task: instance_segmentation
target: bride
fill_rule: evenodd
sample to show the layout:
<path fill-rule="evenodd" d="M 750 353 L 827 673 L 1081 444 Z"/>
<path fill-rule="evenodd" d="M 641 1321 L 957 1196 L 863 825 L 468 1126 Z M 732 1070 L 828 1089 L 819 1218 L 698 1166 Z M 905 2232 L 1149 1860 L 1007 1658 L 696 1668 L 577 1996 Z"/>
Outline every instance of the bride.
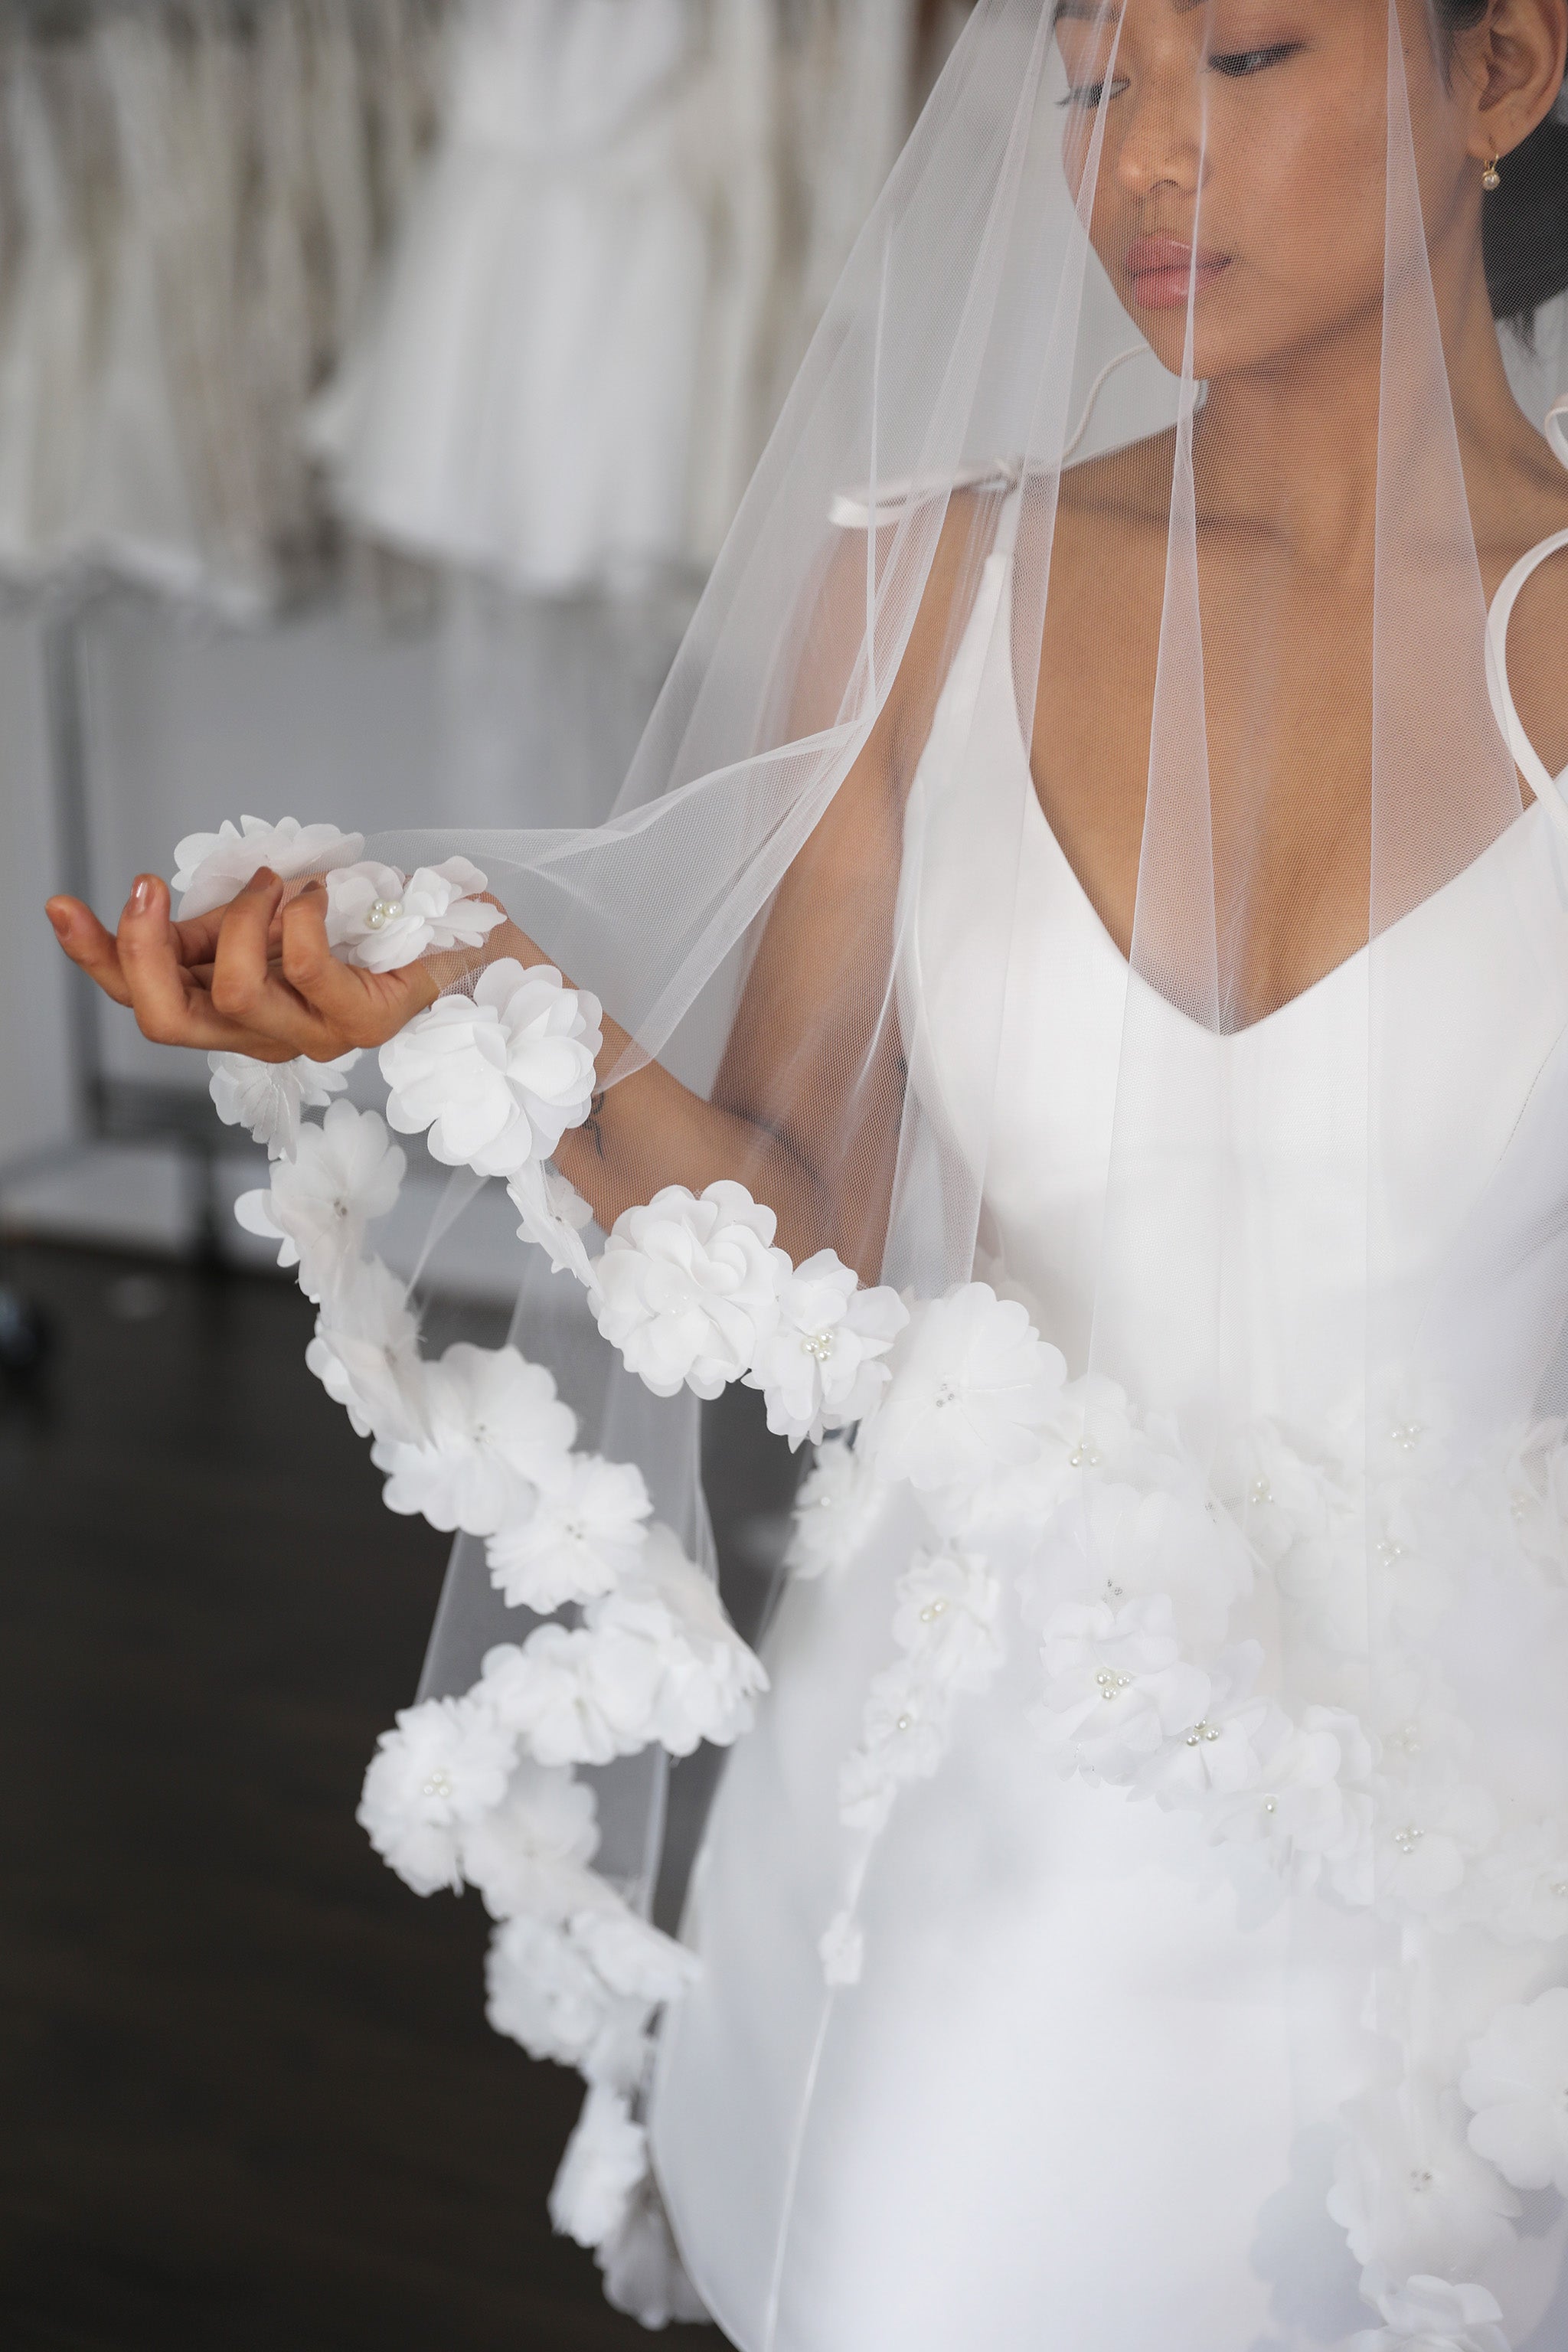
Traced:
<path fill-rule="evenodd" d="M 521 1911 L 474 1823 L 522 1822 L 533 1775 L 574 1764 L 601 1805 L 600 1880 L 647 1905 L 615 1808 L 647 1844 L 658 1790 L 630 1761 L 697 1733 L 543 1736 L 537 1675 L 610 1633 L 606 1584 L 534 1578 L 558 1474 L 521 1470 L 513 1522 L 418 1500 L 456 1387 L 395 1427 L 402 1325 L 322 1374 L 376 1435 L 393 1503 L 462 1529 L 442 1619 L 480 1630 L 442 1651 L 389 1759 L 444 1725 L 506 1727 L 507 1799 L 464 1798 L 460 1762 L 417 1767 L 416 1820 L 500 1917 L 491 2017 L 595 2084 L 558 2219 L 600 2199 L 602 2228 L 567 2219 L 649 2324 L 708 2310 L 743 2351 L 1551 2352 L 1568 2339 L 1568 415 L 1517 405 L 1509 377 L 1542 384 L 1568 263 L 1567 0 L 982 0 L 829 310 L 609 824 L 595 835 L 477 835 L 479 927 L 414 925 L 395 969 L 371 936 L 429 903 L 437 845 L 257 827 L 181 845 L 184 908 L 142 875 L 112 935 L 75 900 L 50 902 L 61 946 L 153 1037 L 285 1073 L 380 1045 L 392 1122 L 450 1162 L 509 1178 L 528 1233 L 585 1281 L 619 1397 L 761 1387 L 775 1430 L 816 1443 L 784 1587 L 691 1882 L 659 2030 L 620 2071 L 516 2020 L 521 1935 L 586 1936 L 564 1904 Z M 689 1423 L 676 1405 L 600 1412 L 679 1534 Z M 595 1063 L 545 1118 L 544 1034 Z M 281 1159 L 260 1215 L 310 1274 Z M 653 2254 L 656 2187 L 690 2281 Z M 319 1271 L 320 1349 L 350 1318 Z M 577 1631 L 536 1626 L 564 1598 Z"/>

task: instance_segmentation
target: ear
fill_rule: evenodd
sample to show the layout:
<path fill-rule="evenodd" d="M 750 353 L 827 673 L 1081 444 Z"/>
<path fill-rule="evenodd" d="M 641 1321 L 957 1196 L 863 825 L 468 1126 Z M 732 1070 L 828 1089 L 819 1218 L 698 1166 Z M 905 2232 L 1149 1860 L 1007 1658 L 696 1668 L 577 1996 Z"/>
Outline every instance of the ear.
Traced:
<path fill-rule="evenodd" d="M 1468 90 L 1470 116 L 1468 152 L 1480 163 L 1509 155 L 1548 115 L 1562 90 L 1568 52 L 1568 0 L 1494 0 L 1484 23 L 1458 44 L 1462 82 Z"/>

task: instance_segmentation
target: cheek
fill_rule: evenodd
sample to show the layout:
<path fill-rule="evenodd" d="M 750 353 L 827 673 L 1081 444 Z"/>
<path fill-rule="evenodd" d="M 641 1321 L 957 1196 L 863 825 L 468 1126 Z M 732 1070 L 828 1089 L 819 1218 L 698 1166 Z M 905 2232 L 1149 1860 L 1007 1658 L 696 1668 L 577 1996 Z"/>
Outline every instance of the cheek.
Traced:
<path fill-rule="evenodd" d="M 1268 110 L 1244 123 L 1211 123 L 1211 169 L 1201 213 L 1200 237 L 1246 261 L 1262 280 L 1286 283 L 1300 294 L 1315 286 L 1343 299 L 1382 281 L 1384 250 L 1386 125 L 1381 82 L 1374 110 L 1365 80 L 1314 95 L 1310 103 Z"/>

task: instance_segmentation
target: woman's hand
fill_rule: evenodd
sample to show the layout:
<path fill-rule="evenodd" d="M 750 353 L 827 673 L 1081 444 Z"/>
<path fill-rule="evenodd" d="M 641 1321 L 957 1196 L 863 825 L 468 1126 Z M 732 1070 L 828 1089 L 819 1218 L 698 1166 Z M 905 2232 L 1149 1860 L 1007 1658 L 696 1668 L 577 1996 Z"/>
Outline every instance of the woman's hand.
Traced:
<path fill-rule="evenodd" d="M 81 901 L 61 895 L 47 901 L 47 913 L 65 952 L 115 1002 L 131 1008 L 143 1034 L 159 1043 L 242 1054 L 268 1063 L 301 1056 L 331 1062 L 353 1048 L 382 1045 L 476 960 L 455 952 L 419 961 L 392 972 L 375 973 L 347 965 L 332 956 L 326 936 L 327 890 L 315 879 L 284 901 L 288 886 L 265 867 L 226 907 L 182 923 L 172 920 L 168 886 L 156 876 L 139 876 L 113 935 Z"/>

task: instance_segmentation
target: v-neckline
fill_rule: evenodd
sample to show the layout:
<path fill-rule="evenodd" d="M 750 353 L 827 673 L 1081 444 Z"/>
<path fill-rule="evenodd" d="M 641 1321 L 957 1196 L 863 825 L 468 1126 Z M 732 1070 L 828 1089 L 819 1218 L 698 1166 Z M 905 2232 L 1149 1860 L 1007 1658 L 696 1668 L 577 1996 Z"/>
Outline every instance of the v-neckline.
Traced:
<path fill-rule="evenodd" d="M 1316 998 L 1343 975 L 1352 972 L 1371 954 L 1371 939 L 1267 1013 L 1234 1030 L 1210 1029 L 1138 973 L 1106 923 L 1049 819 L 1039 795 L 1012 690 L 1005 692 L 1011 745 L 1021 762 L 1026 798 L 1048 849 L 1065 869 L 1071 889 L 1130 985 L 1135 976 L 1174 1018 L 1200 1034 L 1229 1041 L 1253 1036 Z M 1500 619 L 1502 641 L 1497 658 L 1496 688 L 1504 707 L 1496 715 L 1511 756 L 1515 756 L 1515 737 L 1524 740 L 1507 679 L 1506 629 L 1517 595 L 1535 565 L 1568 543 L 1568 531 L 1541 541 L 1509 573 L 1487 611 L 1489 656 L 1495 625 Z M 1389 940 L 1445 898 L 1518 834 L 1520 827 L 1548 805 L 1548 793 L 1532 783 L 1535 797 L 1489 843 L 1443 884 L 1419 899 L 1376 936 L 1381 942 Z M 1013 557 L 1010 551 L 991 557 L 1003 570 L 995 619 L 999 641 L 1005 642 L 1012 592 Z M 1568 812 L 1561 797 L 1568 769 L 1554 780 L 1531 744 L 1531 753 L 1555 802 L 1549 814 L 1568 832 Z M 982 664 L 976 690 L 983 691 L 987 663 Z"/>

